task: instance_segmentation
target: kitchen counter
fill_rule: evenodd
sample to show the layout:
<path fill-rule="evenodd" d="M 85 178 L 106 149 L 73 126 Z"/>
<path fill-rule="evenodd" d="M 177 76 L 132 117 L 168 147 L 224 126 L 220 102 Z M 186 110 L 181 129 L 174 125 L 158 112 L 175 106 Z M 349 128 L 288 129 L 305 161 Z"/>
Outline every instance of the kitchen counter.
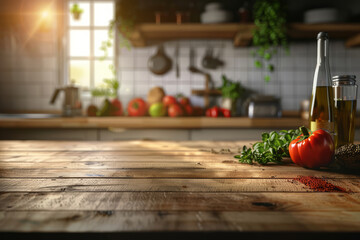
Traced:
<path fill-rule="evenodd" d="M 29 232 L 43 233 L 49 239 L 66 233 L 70 234 L 81 233 L 88 239 L 95 238 L 113 237 L 119 239 L 129 238 L 164 239 L 181 239 L 191 236 L 214 238 L 234 236 L 256 239 L 268 239 L 272 237 L 279 239 L 322 239 L 343 239 L 360 235 L 360 176 L 356 174 L 344 174 L 321 170 L 311 170 L 299 167 L 286 160 L 287 164 L 263 166 L 239 164 L 233 157 L 241 146 L 251 144 L 247 142 L 234 142 L 190 141 L 181 142 L 161 141 L 91 142 L 60 141 L 0 141 L 0 230 L 2 235 L 16 237 Z M 316 192 L 295 179 L 300 176 L 314 176 L 345 189 L 347 192 Z M 82 235 L 73 235 L 78 238 Z"/>
<path fill-rule="evenodd" d="M 136 129 L 188 129 L 211 128 L 291 128 L 295 128 L 307 124 L 307 121 L 300 118 L 294 117 L 270 118 L 261 118 L 253 119 L 245 117 L 221 118 L 197 117 L 182 117 L 178 118 L 162 117 L 155 118 L 153 117 L 84 117 L 60 118 L 41 118 L 37 119 L 15 118 L 0 118 L 0 128 L 113 128 Z"/>

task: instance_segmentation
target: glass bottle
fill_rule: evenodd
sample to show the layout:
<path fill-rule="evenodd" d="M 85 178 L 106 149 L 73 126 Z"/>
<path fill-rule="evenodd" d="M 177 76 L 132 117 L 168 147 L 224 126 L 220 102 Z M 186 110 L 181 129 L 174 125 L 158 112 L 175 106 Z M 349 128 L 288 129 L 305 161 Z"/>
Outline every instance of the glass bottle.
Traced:
<path fill-rule="evenodd" d="M 320 129 L 327 130 L 333 137 L 334 133 L 334 102 L 333 91 L 331 83 L 331 79 L 329 63 L 329 45 L 328 34 L 325 32 L 320 32 L 317 36 L 317 62 L 313 82 L 312 95 L 310 103 L 309 122 L 310 120 L 310 130 L 313 131 Z"/>
<path fill-rule="evenodd" d="M 334 98 L 334 102 L 335 110 L 334 108 L 335 122 L 335 134 L 334 138 L 335 142 L 335 147 L 339 147 L 346 144 L 353 143 L 354 139 L 355 129 L 356 101 L 357 97 L 357 87 L 355 78 L 355 75 L 341 75 L 339 76 L 333 76 L 332 80 L 333 82 Z"/>

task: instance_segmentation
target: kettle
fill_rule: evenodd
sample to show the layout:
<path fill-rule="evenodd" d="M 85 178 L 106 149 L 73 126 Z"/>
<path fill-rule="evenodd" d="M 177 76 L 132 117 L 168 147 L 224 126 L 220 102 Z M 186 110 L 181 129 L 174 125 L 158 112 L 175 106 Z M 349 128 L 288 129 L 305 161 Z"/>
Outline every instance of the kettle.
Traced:
<path fill-rule="evenodd" d="M 82 105 L 80 99 L 79 88 L 72 85 L 71 85 L 55 89 L 50 102 L 52 105 L 55 102 L 60 92 L 60 91 L 64 91 L 65 95 L 65 97 L 63 103 L 63 111 L 62 115 L 66 117 L 79 116 L 81 116 L 82 112 Z"/>

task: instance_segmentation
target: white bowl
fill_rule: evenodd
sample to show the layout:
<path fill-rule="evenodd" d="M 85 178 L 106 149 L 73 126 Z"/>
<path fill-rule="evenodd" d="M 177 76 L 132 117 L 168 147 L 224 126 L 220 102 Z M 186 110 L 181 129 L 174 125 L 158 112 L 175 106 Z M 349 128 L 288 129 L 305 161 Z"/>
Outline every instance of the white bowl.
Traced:
<path fill-rule="evenodd" d="M 333 8 L 322 8 L 320 9 L 315 9 L 309 10 L 304 13 L 304 22 L 307 23 L 327 23 L 339 21 L 339 13 L 337 9 Z"/>
<path fill-rule="evenodd" d="M 204 23 L 221 23 L 230 22 L 232 19 L 232 15 L 230 12 L 223 10 L 217 10 L 215 11 L 211 11 L 202 13 L 201 16 L 201 22 Z"/>

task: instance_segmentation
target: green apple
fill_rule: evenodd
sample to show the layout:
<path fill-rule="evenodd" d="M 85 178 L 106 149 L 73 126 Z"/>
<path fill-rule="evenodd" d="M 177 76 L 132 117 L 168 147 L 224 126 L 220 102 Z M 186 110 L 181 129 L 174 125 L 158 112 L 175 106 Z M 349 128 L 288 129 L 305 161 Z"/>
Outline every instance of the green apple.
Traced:
<path fill-rule="evenodd" d="M 155 117 L 161 117 L 166 115 L 166 108 L 164 104 L 162 103 L 154 103 L 150 106 L 149 111 L 150 116 Z"/>

